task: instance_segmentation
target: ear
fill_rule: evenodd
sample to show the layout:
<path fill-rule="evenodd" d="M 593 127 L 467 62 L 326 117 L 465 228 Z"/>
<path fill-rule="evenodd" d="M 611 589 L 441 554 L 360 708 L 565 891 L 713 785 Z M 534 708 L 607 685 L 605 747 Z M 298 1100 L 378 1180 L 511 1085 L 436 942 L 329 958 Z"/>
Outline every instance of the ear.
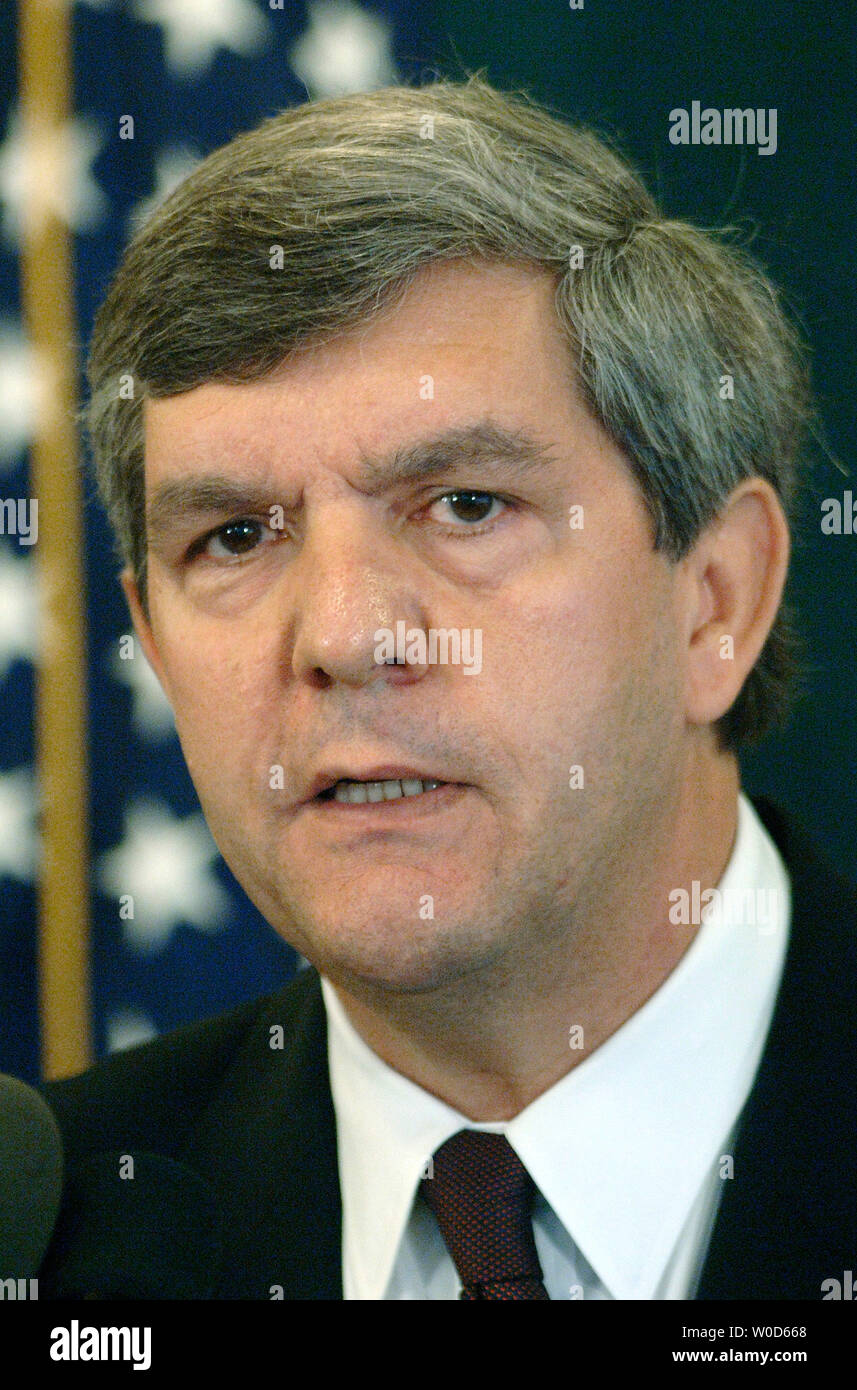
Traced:
<path fill-rule="evenodd" d="M 136 636 L 150 665 L 155 673 L 167 697 L 172 703 L 165 673 L 149 618 L 146 615 L 135 578 L 130 567 L 126 567 L 120 574 L 120 581 L 127 600 Z"/>
<path fill-rule="evenodd" d="M 702 725 L 717 722 L 732 706 L 761 652 L 780 605 L 788 567 L 790 548 L 788 523 L 775 490 L 765 479 L 753 478 L 740 484 L 722 510 L 705 530 L 682 562 L 686 567 L 684 597 L 686 604 L 687 671 L 685 712 L 689 723 Z"/>

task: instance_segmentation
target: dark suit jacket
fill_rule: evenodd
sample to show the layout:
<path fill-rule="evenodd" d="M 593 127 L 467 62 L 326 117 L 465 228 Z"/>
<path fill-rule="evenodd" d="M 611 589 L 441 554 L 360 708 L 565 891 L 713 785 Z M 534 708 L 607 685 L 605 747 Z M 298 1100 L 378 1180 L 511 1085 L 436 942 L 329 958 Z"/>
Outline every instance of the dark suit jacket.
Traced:
<path fill-rule="evenodd" d="M 278 1286 L 286 1299 L 341 1299 L 341 1214 L 334 1115 L 327 1073 L 325 1016 L 317 972 L 307 968 L 280 992 L 107 1059 L 81 1076 L 42 1088 L 59 1120 L 66 1146 L 68 1179 L 62 1217 L 40 1276 L 41 1298 L 81 1295 L 97 1264 L 95 1286 L 104 1293 L 103 1269 L 150 1258 L 144 1296 L 269 1299 Z M 757 806 L 782 853 L 793 882 L 792 939 L 771 1030 L 734 1146 L 734 1177 L 726 1181 L 697 1296 L 703 1299 L 822 1299 L 821 1282 L 856 1267 L 855 1176 L 857 1172 L 857 1007 L 857 891 L 836 875 L 783 813 L 761 801 Z M 113 1154 L 102 1170 L 114 1174 L 119 1154 L 152 1153 L 177 1161 L 210 1184 L 215 1196 L 223 1248 L 196 1236 L 195 1189 L 162 1195 L 162 1169 L 141 1163 L 132 1232 L 119 1230 L 124 1218 L 100 1213 L 101 1177 L 81 1196 L 74 1177 L 99 1150 Z M 170 1238 L 184 1218 L 182 1269 Z M 284 1047 L 270 1045 L 277 1025 L 283 1028 Z"/>

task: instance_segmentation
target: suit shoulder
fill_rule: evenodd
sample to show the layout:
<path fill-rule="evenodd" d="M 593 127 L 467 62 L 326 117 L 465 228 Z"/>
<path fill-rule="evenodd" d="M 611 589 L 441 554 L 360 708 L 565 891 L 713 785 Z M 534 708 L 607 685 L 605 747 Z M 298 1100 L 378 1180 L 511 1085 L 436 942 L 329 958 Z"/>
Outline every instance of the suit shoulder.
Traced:
<path fill-rule="evenodd" d="M 281 991 L 256 998 L 214 1017 L 180 1027 L 150 1041 L 105 1058 L 75 1077 L 42 1084 L 40 1090 L 58 1120 L 69 1165 L 93 1152 L 118 1146 L 151 1149 L 165 1154 L 178 1153 L 190 1128 L 250 1038 L 274 1022 L 282 1026 L 286 1035 L 319 981 L 314 971 L 302 971 Z"/>
<path fill-rule="evenodd" d="M 813 935 L 816 939 L 823 933 L 826 944 L 833 945 L 851 960 L 857 956 L 857 885 L 839 871 L 829 859 L 824 849 L 807 832 L 797 817 L 766 798 L 754 798 L 755 806 L 781 854 L 791 879 L 797 913 L 802 917 L 811 918 Z"/>

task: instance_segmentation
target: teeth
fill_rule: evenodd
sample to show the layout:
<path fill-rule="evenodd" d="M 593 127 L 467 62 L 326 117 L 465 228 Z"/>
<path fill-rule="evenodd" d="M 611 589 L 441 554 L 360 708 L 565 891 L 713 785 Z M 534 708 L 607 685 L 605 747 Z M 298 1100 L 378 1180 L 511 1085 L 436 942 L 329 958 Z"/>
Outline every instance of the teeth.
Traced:
<path fill-rule="evenodd" d="M 352 781 L 341 781 L 336 784 L 333 797 L 337 802 L 349 804 L 359 804 L 367 802 L 377 802 L 419 795 L 442 785 L 440 781 L 429 779 L 392 779 L 383 781 L 368 782 Z"/>

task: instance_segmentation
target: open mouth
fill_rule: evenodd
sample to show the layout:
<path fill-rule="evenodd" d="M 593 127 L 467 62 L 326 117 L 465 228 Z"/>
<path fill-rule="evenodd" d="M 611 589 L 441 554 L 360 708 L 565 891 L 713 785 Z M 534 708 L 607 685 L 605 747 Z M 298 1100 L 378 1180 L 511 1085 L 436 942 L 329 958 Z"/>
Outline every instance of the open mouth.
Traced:
<path fill-rule="evenodd" d="M 451 785 L 434 779 L 403 778 L 377 781 L 340 781 L 318 794 L 316 801 L 334 801 L 340 804 L 356 805 L 368 803 L 377 803 L 421 796 L 438 788 Z"/>

